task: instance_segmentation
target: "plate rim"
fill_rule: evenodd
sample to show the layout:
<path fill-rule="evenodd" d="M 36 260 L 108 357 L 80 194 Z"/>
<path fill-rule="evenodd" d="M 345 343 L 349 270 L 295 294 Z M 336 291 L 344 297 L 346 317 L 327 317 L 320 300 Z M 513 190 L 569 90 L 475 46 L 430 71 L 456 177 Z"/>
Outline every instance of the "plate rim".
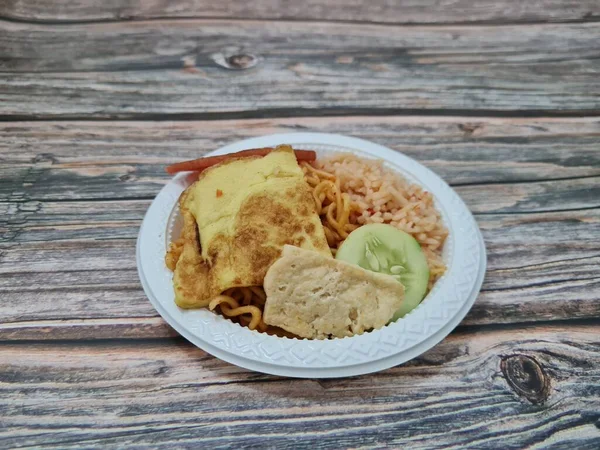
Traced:
<path fill-rule="evenodd" d="M 275 142 L 297 144 L 304 140 L 319 145 L 343 147 L 356 153 L 366 153 L 376 157 L 375 149 L 388 157 L 380 157 L 387 163 L 392 163 L 394 158 L 409 160 L 412 164 L 434 181 L 438 182 L 458 199 L 466 213 L 466 220 L 470 220 L 476 231 L 477 246 L 479 250 L 477 272 L 469 292 L 459 308 L 452 316 L 444 319 L 445 323 L 434 332 L 412 345 L 394 353 L 364 361 L 336 366 L 318 367 L 310 366 L 277 364 L 245 356 L 235 352 L 226 350 L 200 337 L 173 316 L 156 297 L 151 285 L 146 278 L 142 256 L 142 245 L 152 207 L 174 182 L 183 178 L 185 174 L 179 174 L 163 187 L 151 204 L 141 225 L 136 246 L 136 257 L 139 276 L 145 292 L 154 308 L 177 332 L 198 347 L 223 360 L 248 369 L 276 375 L 305 378 L 321 378 L 353 376 L 381 370 L 403 363 L 430 349 L 447 336 L 463 319 L 474 304 L 482 285 L 486 267 L 486 254 L 485 245 L 479 229 L 472 215 L 458 194 L 434 172 L 417 161 L 401 153 L 375 143 L 357 138 L 335 134 L 319 133 L 280 133 L 241 140 L 222 147 L 206 155 L 218 155 L 255 147 L 276 145 Z M 377 330 L 373 332 L 338 340 L 327 341 L 289 340 L 298 343 L 312 343 L 341 342 L 359 338 L 381 331 Z M 419 184 L 425 184 L 420 177 L 413 175 Z M 245 329 L 249 333 L 257 333 Z M 268 337 L 274 339 L 283 339 L 275 337 Z"/>

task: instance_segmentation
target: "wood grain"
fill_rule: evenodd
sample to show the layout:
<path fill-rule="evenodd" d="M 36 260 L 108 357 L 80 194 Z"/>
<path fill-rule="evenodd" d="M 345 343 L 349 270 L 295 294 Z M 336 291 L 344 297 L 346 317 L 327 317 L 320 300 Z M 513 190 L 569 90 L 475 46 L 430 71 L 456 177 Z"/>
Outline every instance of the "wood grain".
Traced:
<path fill-rule="evenodd" d="M 59 26 L 0 22 L 0 114 L 7 118 L 139 118 L 256 116 L 325 114 L 392 113 L 490 113 L 514 114 L 525 111 L 529 114 L 596 114 L 600 113 L 599 88 L 600 63 L 595 48 L 600 38 L 600 25 L 595 23 L 484 27 L 432 26 L 407 27 L 326 23 L 200 20 L 160 21 Z M 234 70 L 241 55 L 256 62 L 250 70 Z"/>
<path fill-rule="evenodd" d="M 191 0 L 107 0 L 100 2 L 93 0 L 55 0 L 50 3 L 43 0 L 8 0 L 0 3 L 0 17 L 23 21 L 81 22 L 86 21 L 107 21 L 199 17 L 257 19 L 327 20 L 340 21 L 393 23 L 402 24 L 427 23 L 494 23 L 502 21 L 513 22 L 552 22 L 597 20 L 600 15 L 600 7 L 595 0 L 566 1 L 562 0 L 539 0 L 523 2 L 516 2 L 509 0 L 482 0 L 475 2 L 464 0 L 449 2 L 442 0 L 406 1 L 374 0 L 367 3 L 359 0 L 306 0 L 299 2 L 291 2 L 284 0 L 261 0 L 250 3 L 240 0 L 225 1 Z"/>
<path fill-rule="evenodd" d="M 127 227 L 130 236 L 115 240 L 109 227 L 99 233 L 92 224 L 75 239 L 68 238 L 69 221 L 63 224 L 62 239 L 58 233 L 51 240 L 0 244 L 0 314 L 4 323 L 0 324 L 0 339 L 12 340 L 29 339 L 98 339 L 123 337 L 123 328 L 130 326 L 126 336 L 136 338 L 168 336 L 174 334 L 157 316 L 140 286 L 135 261 L 135 239 L 140 223 Z M 478 218 L 488 252 L 488 269 L 481 294 L 463 323 L 473 325 L 595 318 L 600 317 L 600 278 L 596 269 L 600 263 L 600 211 L 514 215 L 491 215 Z"/>
<path fill-rule="evenodd" d="M 415 117 L 308 118 L 206 122 L 41 122 L 7 123 L 0 125 L 0 258 L 0 317 L 5 318 L 0 330 L 1 339 L 100 339 L 120 337 L 144 338 L 173 335 L 173 331 L 159 319 L 140 288 L 135 263 L 135 241 L 143 215 L 157 191 L 168 179 L 162 168 L 170 162 L 194 157 L 232 141 L 269 133 L 312 130 L 348 134 L 370 139 L 406 153 L 434 169 L 455 187 L 476 215 L 488 249 L 488 270 L 482 292 L 463 324 L 476 325 L 593 318 L 600 317 L 600 279 L 596 270 L 600 262 L 600 210 L 598 184 L 600 176 L 600 119 L 478 119 Z"/>
<path fill-rule="evenodd" d="M 116 197 L 129 198 L 153 196 L 160 185 L 168 179 L 162 168 L 169 163 L 197 157 L 228 143 L 265 134 L 308 131 L 338 133 L 369 139 L 415 158 L 429 167 L 453 185 L 543 181 L 600 176 L 600 118 L 498 119 L 483 117 L 361 117 L 298 118 L 250 120 L 155 122 L 26 122 L 0 123 L 0 188 L 3 195 L 0 200 L 23 195 L 32 200 Z M 53 190 L 54 183 L 61 183 L 60 189 Z"/>
<path fill-rule="evenodd" d="M 130 344 L 117 341 L 92 344 L 81 342 L 58 344 L 0 344 L 0 407 L 4 426 L 0 428 L 0 446 L 10 448 L 21 446 L 58 448 L 131 446 L 161 448 L 176 446 L 294 448 L 314 446 L 320 448 L 371 446 L 446 448 L 523 448 L 529 446 L 559 446 L 592 450 L 600 440 L 600 346 L 598 325 L 576 326 L 530 326 L 505 330 L 484 330 L 455 332 L 433 349 L 410 362 L 377 374 L 347 379 L 315 380 L 293 380 L 249 372 L 216 359 L 181 340 L 144 341 Z"/>

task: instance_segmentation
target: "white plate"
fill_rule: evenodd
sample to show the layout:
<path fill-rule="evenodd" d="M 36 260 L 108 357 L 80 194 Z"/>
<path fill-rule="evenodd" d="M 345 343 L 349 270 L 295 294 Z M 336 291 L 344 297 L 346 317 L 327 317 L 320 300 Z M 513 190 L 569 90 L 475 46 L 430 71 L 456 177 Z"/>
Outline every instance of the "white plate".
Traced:
<path fill-rule="evenodd" d="M 292 133 L 272 135 L 245 140 L 224 147 L 209 154 L 217 155 L 253 148 L 273 146 L 284 143 L 307 149 L 315 149 L 319 155 L 330 152 L 350 151 L 363 157 L 384 159 L 388 166 L 433 194 L 436 204 L 449 231 L 443 254 L 447 271 L 420 305 L 405 317 L 383 328 L 358 336 L 329 340 L 306 340 L 281 338 L 249 330 L 205 309 L 185 310 L 176 307 L 172 285 L 172 273 L 165 267 L 164 258 L 171 236 L 178 227 L 177 199 L 189 182 L 186 174 L 179 174 L 160 191 L 144 218 L 137 242 L 137 264 L 142 285 L 149 299 L 159 313 L 171 326 L 192 343 L 219 358 L 242 367 L 266 373 L 293 377 L 318 378 L 353 376 L 385 369 L 402 363 L 428 350 L 450 333 L 468 312 L 475 300 L 481 287 L 486 267 L 485 247 L 478 227 L 467 207 L 455 192 L 439 177 L 416 161 L 390 149 L 364 140 L 331 134 L 311 133 Z"/>

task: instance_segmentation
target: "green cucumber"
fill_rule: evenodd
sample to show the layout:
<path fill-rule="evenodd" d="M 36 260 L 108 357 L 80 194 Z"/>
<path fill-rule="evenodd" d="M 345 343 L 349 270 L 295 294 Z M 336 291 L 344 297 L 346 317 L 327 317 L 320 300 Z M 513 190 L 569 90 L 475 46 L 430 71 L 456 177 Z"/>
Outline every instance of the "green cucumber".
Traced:
<path fill-rule="evenodd" d="M 360 266 L 365 269 L 384 274 L 391 275 L 405 286 L 405 297 L 401 307 L 395 314 L 392 321 L 402 317 L 415 308 L 423 299 L 427 291 L 429 276 L 429 269 L 426 258 L 418 242 L 410 235 L 390 225 L 384 224 L 368 224 L 358 228 L 348 236 L 336 253 L 336 259 Z"/>

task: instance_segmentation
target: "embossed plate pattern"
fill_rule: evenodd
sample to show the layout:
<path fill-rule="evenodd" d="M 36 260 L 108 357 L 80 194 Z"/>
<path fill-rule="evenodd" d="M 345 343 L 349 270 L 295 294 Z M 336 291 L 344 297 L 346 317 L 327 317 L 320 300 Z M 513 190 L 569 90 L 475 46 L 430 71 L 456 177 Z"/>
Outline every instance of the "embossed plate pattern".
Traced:
<path fill-rule="evenodd" d="M 177 199 L 188 184 L 187 174 L 179 174 L 161 190 L 147 212 L 140 230 L 137 246 L 137 258 L 139 275 L 146 294 L 161 316 L 183 336 L 202 349 L 224 360 L 249 369 L 285 376 L 315 378 L 352 376 L 384 369 L 404 362 L 424 352 L 441 340 L 462 320 L 474 302 L 481 287 L 486 265 L 485 247 L 475 220 L 459 196 L 438 176 L 411 158 L 376 144 L 364 140 L 337 135 L 316 133 L 292 133 L 273 135 L 241 141 L 210 153 L 215 155 L 286 143 L 302 148 L 313 148 L 321 155 L 331 152 L 352 152 L 366 158 L 379 158 L 385 160 L 386 165 L 432 193 L 449 232 L 443 255 L 448 269 L 422 303 L 407 316 L 381 329 L 358 336 L 329 340 L 307 340 L 280 338 L 249 330 L 207 310 L 183 310 L 175 306 L 171 272 L 164 266 L 164 256 L 178 219 Z"/>

